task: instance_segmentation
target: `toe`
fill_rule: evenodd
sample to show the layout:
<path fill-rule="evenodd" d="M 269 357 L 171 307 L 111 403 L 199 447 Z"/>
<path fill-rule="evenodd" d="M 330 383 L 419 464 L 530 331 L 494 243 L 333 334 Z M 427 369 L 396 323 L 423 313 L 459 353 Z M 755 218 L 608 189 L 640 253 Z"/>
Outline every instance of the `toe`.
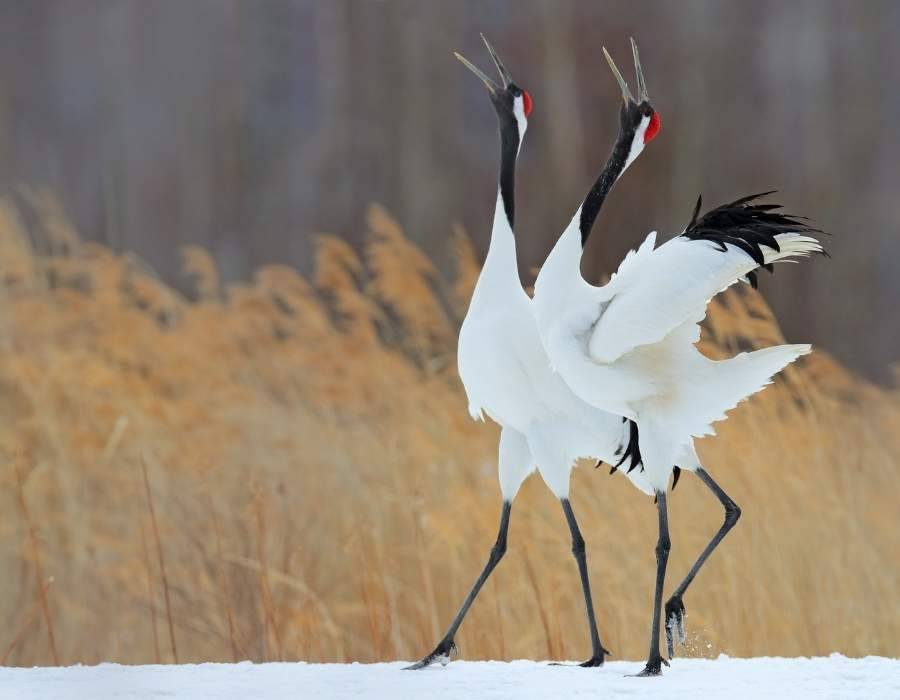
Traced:
<path fill-rule="evenodd" d="M 403 670 L 418 670 L 426 668 L 438 661 L 442 666 L 446 666 L 450 662 L 451 656 L 458 655 L 458 649 L 455 643 L 452 641 L 448 643 L 442 643 L 420 661 L 403 668 Z"/>

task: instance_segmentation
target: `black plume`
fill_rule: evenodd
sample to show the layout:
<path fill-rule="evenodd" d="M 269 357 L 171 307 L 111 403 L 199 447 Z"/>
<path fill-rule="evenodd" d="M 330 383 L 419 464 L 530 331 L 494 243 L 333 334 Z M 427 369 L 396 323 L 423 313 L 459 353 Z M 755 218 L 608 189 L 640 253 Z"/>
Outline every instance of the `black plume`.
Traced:
<path fill-rule="evenodd" d="M 722 252 L 727 252 L 727 245 L 732 245 L 744 251 L 759 265 L 772 272 L 772 265 L 766 265 L 762 245 L 778 252 L 780 248 L 775 236 L 784 233 L 822 233 L 808 225 L 803 217 L 780 213 L 781 205 L 769 203 L 765 204 L 754 203 L 758 199 L 773 194 L 774 190 L 744 197 L 711 210 L 698 219 L 702 198 L 698 198 L 692 217 L 682 236 L 691 240 L 706 240 L 715 243 Z M 747 277 L 752 286 L 756 287 L 756 275 L 752 271 Z"/>

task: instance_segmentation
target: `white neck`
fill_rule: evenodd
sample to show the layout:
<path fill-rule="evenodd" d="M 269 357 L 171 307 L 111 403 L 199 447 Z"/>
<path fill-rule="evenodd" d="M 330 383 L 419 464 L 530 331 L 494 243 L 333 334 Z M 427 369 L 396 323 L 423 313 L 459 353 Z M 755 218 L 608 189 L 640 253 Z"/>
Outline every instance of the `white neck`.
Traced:
<path fill-rule="evenodd" d="M 516 248 L 514 234 L 507 218 L 501 193 L 498 189 L 495 207 L 491 239 L 485 264 L 486 268 L 489 261 L 499 264 L 511 263 L 515 267 L 516 261 Z"/>
<path fill-rule="evenodd" d="M 535 301 L 538 307 L 548 309 L 556 305 L 560 300 L 565 298 L 573 285 L 583 281 L 580 269 L 582 248 L 579 224 L 581 217 L 581 207 L 579 207 L 571 221 L 557 241 L 540 270 L 535 283 Z"/>
<path fill-rule="evenodd" d="M 490 244 L 484 265 L 479 275 L 472 298 L 471 306 L 474 307 L 483 302 L 493 303 L 497 296 L 504 296 L 516 291 L 523 291 L 518 273 L 515 238 L 506 215 L 502 197 L 498 191 Z"/>

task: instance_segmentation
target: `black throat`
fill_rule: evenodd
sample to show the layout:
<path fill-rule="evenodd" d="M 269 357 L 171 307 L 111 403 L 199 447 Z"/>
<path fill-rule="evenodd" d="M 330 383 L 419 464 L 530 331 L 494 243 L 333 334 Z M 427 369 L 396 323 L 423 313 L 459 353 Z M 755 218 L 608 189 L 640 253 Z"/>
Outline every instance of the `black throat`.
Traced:
<path fill-rule="evenodd" d="M 633 123 L 629 116 L 630 112 L 629 107 L 623 107 L 620 116 L 620 130 L 618 138 L 608 159 L 606 164 L 582 204 L 579 226 L 581 234 L 582 249 L 586 244 L 594 223 L 609 192 L 624 169 L 635 134 Z"/>
<path fill-rule="evenodd" d="M 501 147 L 501 156 L 499 176 L 499 186 L 503 202 L 505 213 L 512 230 L 514 226 L 515 199 L 514 198 L 516 162 L 520 143 L 520 137 L 517 123 L 514 118 L 510 121 L 506 120 L 500 125 Z"/>

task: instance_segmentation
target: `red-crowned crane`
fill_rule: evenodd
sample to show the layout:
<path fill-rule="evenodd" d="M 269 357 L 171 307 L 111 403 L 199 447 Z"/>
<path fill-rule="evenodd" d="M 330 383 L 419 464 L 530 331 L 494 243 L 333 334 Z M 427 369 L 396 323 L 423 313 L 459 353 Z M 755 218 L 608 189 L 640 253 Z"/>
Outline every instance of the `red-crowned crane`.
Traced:
<path fill-rule="evenodd" d="M 670 547 L 666 496 L 669 477 L 679 467 L 696 473 L 722 503 L 726 511 L 724 523 L 665 606 L 669 657 L 674 654 L 674 635 L 683 643 L 684 593 L 708 556 L 741 515 L 738 507 L 700 465 L 692 446 L 693 438 L 713 434 L 712 422 L 724 419 L 726 411 L 770 383 L 773 375 L 810 350 L 810 345 L 784 345 L 742 354 L 724 361 L 710 361 L 695 347 L 710 299 L 738 280 L 754 282 L 757 268 L 823 251 L 808 225 L 778 211 L 779 205 L 757 203 L 762 194 L 745 197 L 714 209 L 699 217 L 700 200 L 685 231 L 657 248 L 653 231 L 638 249 L 628 254 L 608 284 L 598 287 L 585 282 L 580 270 L 582 251 L 603 202 L 615 182 L 660 129 L 660 119 L 649 100 L 636 45 L 632 39 L 638 95 L 636 100 L 607 52 L 603 50 L 622 91 L 619 134 L 606 165 L 544 263 L 536 281 L 534 302 L 541 338 L 553 368 L 577 396 L 590 405 L 628 418 L 637 425 L 642 478 L 632 480 L 657 498 L 658 518 L 657 570 L 650 649 L 646 666 L 639 675 L 659 675 L 664 661 L 659 650 L 659 628 L 665 570 Z"/>
<path fill-rule="evenodd" d="M 627 449 L 632 432 L 622 418 L 591 406 L 576 397 L 559 375 L 554 373 L 541 343 L 532 301 L 523 289 L 518 272 L 514 232 L 514 182 L 517 157 L 532 108 L 531 96 L 515 83 L 492 47 L 484 40 L 502 79 L 500 86 L 459 54 L 455 54 L 486 86 L 499 123 L 501 153 L 498 190 L 489 249 L 460 332 L 458 348 L 458 369 L 467 395 L 470 415 L 481 420 L 486 415 L 501 426 L 499 449 L 499 478 L 503 502 L 498 535 L 484 568 L 443 638 L 430 653 L 409 669 L 421 669 L 437 661 L 446 664 L 455 648 L 454 636 L 482 586 L 505 553 L 512 503 L 522 482 L 536 469 L 560 502 L 571 533 L 572 547 L 582 583 L 593 653 L 582 666 L 601 666 L 606 653 L 597 630 L 590 590 L 583 538 L 568 498 L 571 468 L 578 457 L 595 457 L 610 463 L 620 462 L 637 449 Z"/>

